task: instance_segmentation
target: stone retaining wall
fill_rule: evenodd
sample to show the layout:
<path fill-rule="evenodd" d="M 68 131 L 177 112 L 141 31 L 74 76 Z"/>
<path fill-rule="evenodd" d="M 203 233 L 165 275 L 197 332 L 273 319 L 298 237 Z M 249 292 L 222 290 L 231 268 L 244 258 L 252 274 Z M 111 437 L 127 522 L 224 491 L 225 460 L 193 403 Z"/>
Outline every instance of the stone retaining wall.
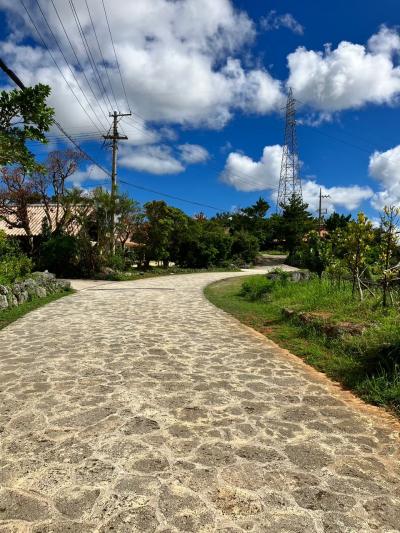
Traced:
<path fill-rule="evenodd" d="M 29 278 L 23 281 L 15 283 L 10 286 L 0 285 L 0 310 L 2 310 L 20 305 L 35 298 L 40 298 L 55 293 L 69 290 L 71 286 L 69 281 L 61 280 L 57 280 L 53 274 L 46 272 L 36 272 L 31 274 Z"/>

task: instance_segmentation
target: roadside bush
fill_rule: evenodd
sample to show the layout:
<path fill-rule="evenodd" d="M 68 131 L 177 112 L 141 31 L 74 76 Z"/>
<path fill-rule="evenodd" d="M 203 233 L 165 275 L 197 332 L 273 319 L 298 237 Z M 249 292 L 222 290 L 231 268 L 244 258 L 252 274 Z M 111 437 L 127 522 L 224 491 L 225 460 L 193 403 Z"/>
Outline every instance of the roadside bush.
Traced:
<path fill-rule="evenodd" d="M 128 261 L 123 252 L 119 247 L 114 254 L 115 255 L 111 255 L 107 258 L 106 262 L 106 266 L 114 270 L 119 271 L 125 271 L 130 265 L 130 261 Z"/>
<path fill-rule="evenodd" d="M 332 261 L 332 245 L 330 241 L 319 236 L 319 234 L 314 230 L 307 235 L 307 241 L 304 241 L 292 254 L 290 265 L 307 269 L 316 274 L 321 278 L 324 271 L 325 271 Z"/>
<path fill-rule="evenodd" d="M 238 295 L 250 301 L 255 301 L 265 299 L 267 295 L 271 292 L 274 286 L 274 282 L 262 276 L 256 276 L 248 279 L 243 282 L 240 291 Z"/>
<path fill-rule="evenodd" d="M 225 265 L 230 260 L 231 254 L 232 238 L 219 226 L 206 223 L 202 224 L 191 225 L 191 231 L 181 235 L 179 241 L 175 246 L 175 250 L 171 255 L 172 260 L 179 266 L 187 268 L 203 269 L 206 268 Z"/>
<path fill-rule="evenodd" d="M 247 263 L 254 263 L 259 252 L 259 243 L 258 238 L 246 231 L 242 230 L 233 234 L 232 241 L 231 255 L 233 259 L 240 259 Z"/>
<path fill-rule="evenodd" d="M 0 230 L 0 284 L 10 284 L 27 276 L 32 271 L 32 261 L 25 255 L 21 251 L 18 242 L 12 239 L 8 238 L 4 232 Z"/>
<path fill-rule="evenodd" d="M 0 284 L 10 284 L 14 282 L 24 278 L 31 272 L 32 268 L 32 261 L 28 257 L 24 255 L 18 256 L 9 256 L 1 260 L 0 261 Z"/>
<path fill-rule="evenodd" d="M 76 275 L 80 272 L 78 266 L 79 260 L 78 245 L 77 238 L 69 235 L 53 235 L 50 239 L 41 244 L 39 264 L 41 270 L 47 270 L 59 276 L 67 277 Z"/>
<path fill-rule="evenodd" d="M 281 268 L 276 268 L 270 272 L 267 276 L 268 279 L 278 283 L 283 286 L 286 286 L 289 282 L 291 278 L 290 273 L 286 271 Z"/>

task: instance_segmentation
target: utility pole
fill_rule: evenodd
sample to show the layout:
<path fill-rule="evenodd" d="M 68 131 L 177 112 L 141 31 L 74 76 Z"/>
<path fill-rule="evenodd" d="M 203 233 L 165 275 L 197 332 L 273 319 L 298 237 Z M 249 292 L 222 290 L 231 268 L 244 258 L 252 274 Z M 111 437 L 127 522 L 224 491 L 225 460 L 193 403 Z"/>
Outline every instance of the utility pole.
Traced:
<path fill-rule="evenodd" d="M 324 215 L 327 211 L 325 208 L 323 211 L 322 206 L 322 199 L 326 198 L 330 198 L 330 196 L 328 195 L 323 195 L 322 192 L 322 188 L 320 188 L 319 199 L 318 219 L 319 221 L 319 232 L 320 236 L 323 229 L 323 213 Z"/>
<path fill-rule="evenodd" d="M 119 135 L 118 130 L 118 118 L 126 116 L 131 116 L 131 113 L 125 113 L 125 114 L 114 111 L 114 113 L 109 113 L 109 117 L 113 118 L 112 135 L 107 135 L 103 136 L 104 140 L 112 140 L 112 161 L 111 184 L 111 228 L 110 245 L 111 253 L 115 254 L 115 220 L 116 202 L 117 180 L 117 163 L 118 141 L 128 139 L 128 137 Z"/>

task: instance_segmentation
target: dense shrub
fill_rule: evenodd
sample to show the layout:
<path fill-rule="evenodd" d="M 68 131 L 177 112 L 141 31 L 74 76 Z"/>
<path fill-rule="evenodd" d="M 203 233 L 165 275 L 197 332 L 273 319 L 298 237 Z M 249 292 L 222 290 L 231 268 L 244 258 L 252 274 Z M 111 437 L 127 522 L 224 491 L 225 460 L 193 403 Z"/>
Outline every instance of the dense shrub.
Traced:
<path fill-rule="evenodd" d="M 330 240 L 320 237 L 317 231 L 312 231 L 307 235 L 307 239 L 293 252 L 290 260 L 290 264 L 299 268 L 305 268 L 317 274 L 320 279 L 323 273 L 333 260 L 332 248 L 332 244 Z"/>
<path fill-rule="evenodd" d="M 0 231 L 0 284 L 10 284 L 27 276 L 31 272 L 32 266 L 32 261 L 26 255 L 21 252 L 18 242 L 15 240 L 8 238 L 3 231 Z"/>
<path fill-rule="evenodd" d="M 240 290 L 239 295 L 250 301 L 255 301 L 263 299 L 273 290 L 274 282 L 262 276 L 258 276 L 256 277 L 252 277 L 247 280 L 243 282 Z"/>
<path fill-rule="evenodd" d="M 256 236 L 253 235 L 247 231 L 241 230 L 234 234 L 232 240 L 231 255 L 233 259 L 239 259 L 247 263 L 254 263 L 257 256 L 259 252 L 259 242 Z"/>
<path fill-rule="evenodd" d="M 189 268 L 207 268 L 213 266 L 222 266 L 230 259 L 232 242 L 230 235 L 226 233 L 222 227 L 204 222 L 206 223 L 195 223 L 191 225 L 190 230 L 183 233 L 179 236 L 179 240 L 174 245 L 174 250 L 171 256 L 178 266 Z"/>
<path fill-rule="evenodd" d="M 79 256 L 78 243 L 77 238 L 69 235 L 54 235 L 41 244 L 39 264 L 41 270 L 47 270 L 59 276 L 63 276 L 67 277 L 76 275 L 79 271 Z"/>
<path fill-rule="evenodd" d="M 31 272 L 32 268 L 32 261 L 28 257 L 24 255 L 18 256 L 9 256 L 5 258 L 0 260 L 0 284 L 10 284 L 16 281 L 24 278 Z"/>

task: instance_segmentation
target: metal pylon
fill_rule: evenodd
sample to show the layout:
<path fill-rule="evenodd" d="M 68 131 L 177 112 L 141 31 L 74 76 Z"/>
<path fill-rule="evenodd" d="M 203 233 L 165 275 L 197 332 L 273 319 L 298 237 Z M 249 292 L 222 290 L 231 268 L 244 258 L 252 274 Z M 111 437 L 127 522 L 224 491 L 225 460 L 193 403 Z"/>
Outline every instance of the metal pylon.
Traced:
<path fill-rule="evenodd" d="M 299 155 L 298 150 L 296 127 L 296 101 L 293 96 L 293 91 L 289 87 L 288 97 L 286 107 L 285 132 L 279 185 L 277 201 L 277 211 L 279 212 L 282 208 L 282 206 L 286 205 L 292 196 L 295 195 L 302 198 L 302 187 L 300 173 Z"/>

